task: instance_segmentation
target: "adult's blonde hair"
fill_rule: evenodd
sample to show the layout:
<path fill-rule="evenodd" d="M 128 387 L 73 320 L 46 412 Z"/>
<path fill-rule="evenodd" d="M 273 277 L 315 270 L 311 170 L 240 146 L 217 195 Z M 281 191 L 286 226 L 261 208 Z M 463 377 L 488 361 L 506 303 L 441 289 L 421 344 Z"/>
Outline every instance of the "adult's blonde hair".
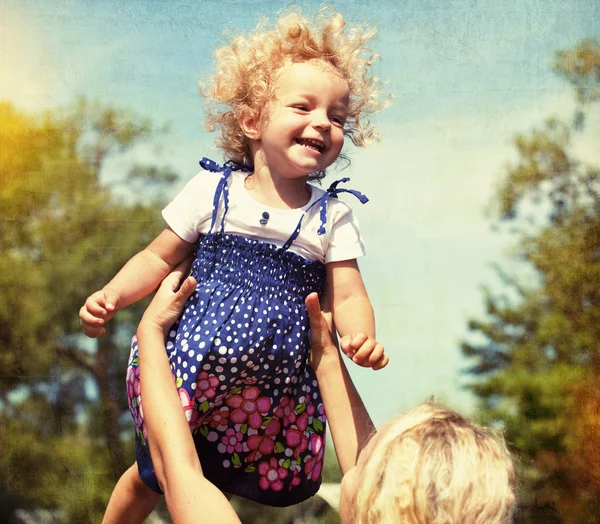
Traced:
<path fill-rule="evenodd" d="M 360 482 L 354 504 L 354 523 L 359 524 L 375 523 L 430 524 L 504 524 L 511 521 L 515 504 L 515 475 L 512 461 L 502 436 L 475 424 L 453 411 L 428 403 L 395 418 L 381 429 L 360 472 Z"/>
<path fill-rule="evenodd" d="M 357 146 L 365 146 L 376 137 L 376 129 L 365 117 L 384 106 L 380 99 L 378 79 L 369 75 L 370 68 L 376 57 L 366 45 L 376 31 L 362 26 L 347 27 L 342 15 L 326 7 L 321 9 L 314 20 L 310 21 L 296 9 L 280 16 L 273 29 L 268 29 L 268 20 L 262 20 L 252 33 L 235 37 L 228 45 L 216 49 L 216 70 L 206 84 L 201 84 L 201 91 L 210 101 L 207 107 L 206 125 L 209 131 L 219 130 L 220 134 L 216 145 L 224 150 L 225 156 L 238 163 L 251 166 L 252 162 L 248 140 L 239 124 L 241 118 L 260 119 L 262 110 L 273 94 L 278 73 L 285 64 L 318 60 L 331 65 L 348 83 L 350 94 L 348 117 L 343 133 Z"/>

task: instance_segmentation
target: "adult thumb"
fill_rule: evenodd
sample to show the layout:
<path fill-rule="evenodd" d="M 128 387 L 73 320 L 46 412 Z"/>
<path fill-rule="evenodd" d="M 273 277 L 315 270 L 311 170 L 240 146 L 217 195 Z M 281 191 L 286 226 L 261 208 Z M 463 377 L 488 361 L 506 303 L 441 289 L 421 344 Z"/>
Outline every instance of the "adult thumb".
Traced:
<path fill-rule="evenodd" d="M 308 295 L 305 300 L 305 304 L 307 312 L 309 319 L 310 327 L 312 330 L 320 328 L 321 324 L 322 316 L 322 312 L 320 306 L 319 298 L 317 293 L 313 292 Z"/>
<path fill-rule="evenodd" d="M 197 283 L 193 276 L 188 276 L 182 283 L 179 289 L 176 294 L 177 296 L 177 301 L 182 303 L 186 301 L 192 294 L 195 291 Z"/>

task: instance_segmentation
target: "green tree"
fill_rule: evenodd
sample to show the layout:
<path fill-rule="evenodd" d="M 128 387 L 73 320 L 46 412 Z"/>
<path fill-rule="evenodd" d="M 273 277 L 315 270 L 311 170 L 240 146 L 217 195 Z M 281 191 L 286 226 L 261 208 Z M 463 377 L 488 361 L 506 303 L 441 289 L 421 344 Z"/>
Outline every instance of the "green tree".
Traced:
<path fill-rule="evenodd" d="M 600 381 L 600 162 L 590 166 L 576 159 L 572 149 L 581 132 L 599 131 L 585 128 L 585 115 L 600 98 L 600 44 L 588 39 L 572 49 L 556 53 L 555 69 L 572 83 L 576 90 L 579 107 L 573 123 L 567 124 L 551 119 L 543 127 L 515 140 L 519 161 L 507 169 L 495 197 L 499 223 L 508 223 L 517 236 L 515 257 L 522 262 L 523 271 L 515 275 L 499 271 L 505 289 L 503 293 L 485 292 L 487 318 L 480 320 L 470 320 L 469 327 L 475 334 L 462 344 L 462 352 L 474 362 L 469 372 L 478 378 L 468 386 L 479 398 L 485 422 L 502 425 L 520 461 L 522 522 L 600 523 L 600 469 L 599 465 Z"/>
<path fill-rule="evenodd" d="M 117 478 L 131 460 L 131 445 L 124 451 L 121 419 L 126 410 L 124 376 L 130 336 L 144 303 L 119 314 L 109 326 L 108 334 L 94 343 L 80 335 L 78 312 L 86 297 L 106 283 L 130 256 L 147 244 L 163 228 L 157 203 L 142 203 L 106 185 L 107 169 L 122 169 L 124 183 L 137 189 L 163 187 L 176 178 L 169 170 L 135 162 L 163 132 L 144 120 L 125 112 L 82 102 L 63 117 L 49 113 L 36 117 L 23 114 L 7 104 L 0 104 L 0 329 L 0 472 L 3 490 L 7 499 L 49 507 L 61 507 L 74 521 L 84 522 L 101 511 Z"/>

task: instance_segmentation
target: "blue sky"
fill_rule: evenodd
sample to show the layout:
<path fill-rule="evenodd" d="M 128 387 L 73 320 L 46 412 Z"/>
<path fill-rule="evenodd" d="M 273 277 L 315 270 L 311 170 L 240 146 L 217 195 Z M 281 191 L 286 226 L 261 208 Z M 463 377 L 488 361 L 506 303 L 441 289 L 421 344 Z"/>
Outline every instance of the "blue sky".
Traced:
<path fill-rule="evenodd" d="M 459 373 L 465 366 L 457 344 L 465 336 L 467 318 L 483 314 L 481 286 L 495 281 L 491 263 L 507 264 L 505 254 L 511 239 L 493 232 L 484 211 L 505 165 L 516 157 L 510 143 L 516 133 L 526 132 L 550 115 L 569 118 L 575 105 L 567 84 L 550 70 L 554 50 L 571 47 L 583 38 L 600 36 L 600 0 L 417 1 L 360 1 L 331 2 L 351 23 L 366 22 L 380 29 L 372 47 L 383 58 L 374 69 L 394 98 L 392 106 L 376 116 L 382 141 L 367 149 L 346 148 L 353 164 L 343 173 L 352 177 L 352 185 L 368 194 L 372 202 L 356 209 L 370 254 L 359 262 L 377 314 L 378 336 L 392 358 L 389 366 L 380 373 L 349 366 L 367 405 L 378 424 L 402 408 L 409 407 L 433 395 L 468 413 L 473 409 L 473 399 L 459 388 L 466 378 Z M 233 1 L 51 1 L 5 0 L 0 10 L 0 100 L 9 100 L 22 109 L 32 111 L 63 106 L 81 95 L 132 110 L 171 126 L 173 132 L 163 159 L 176 167 L 184 180 L 196 173 L 198 159 L 204 155 L 217 157 L 212 136 L 203 130 L 203 103 L 197 85 L 211 68 L 213 48 L 231 35 L 254 27 L 262 15 L 274 19 L 283 7 L 299 4 L 307 14 L 317 10 L 321 2 Z M 591 160 L 597 156 L 593 133 L 598 131 L 598 117 L 576 146 L 579 157 Z"/>

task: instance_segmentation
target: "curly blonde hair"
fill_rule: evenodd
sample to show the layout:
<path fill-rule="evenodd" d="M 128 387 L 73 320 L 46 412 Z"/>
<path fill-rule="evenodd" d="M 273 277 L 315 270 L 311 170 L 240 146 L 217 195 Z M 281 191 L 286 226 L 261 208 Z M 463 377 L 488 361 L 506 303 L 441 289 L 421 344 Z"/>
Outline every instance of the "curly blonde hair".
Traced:
<path fill-rule="evenodd" d="M 229 45 L 218 48 L 215 52 L 217 63 L 216 70 L 207 83 L 201 85 L 201 92 L 209 101 L 206 116 L 206 126 L 209 131 L 220 131 L 217 146 L 224 150 L 225 156 L 240 164 L 252 166 L 249 143 L 239 123 L 240 119 L 249 117 L 259 121 L 263 108 L 273 95 L 278 72 L 285 64 L 318 60 L 329 63 L 348 83 L 350 94 L 348 117 L 343 133 L 357 146 L 364 146 L 377 137 L 376 129 L 365 117 L 384 106 L 380 99 L 379 80 L 369 75 L 371 65 L 378 58 L 366 45 L 377 31 L 361 26 L 347 28 L 342 15 L 327 8 L 322 8 L 312 23 L 303 16 L 299 10 L 294 10 L 281 15 L 273 29 L 268 30 L 268 20 L 263 20 L 251 34 L 234 37 Z"/>
<path fill-rule="evenodd" d="M 429 524 L 507 524 L 511 521 L 515 505 L 515 475 L 512 460 L 502 436 L 490 430 L 479 426 L 455 412 L 431 403 L 427 403 L 397 417 L 383 427 L 377 435 L 370 454 L 363 462 L 360 473 L 360 482 L 353 505 L 353 522 L 360 524 L 376 523 Z"/>

